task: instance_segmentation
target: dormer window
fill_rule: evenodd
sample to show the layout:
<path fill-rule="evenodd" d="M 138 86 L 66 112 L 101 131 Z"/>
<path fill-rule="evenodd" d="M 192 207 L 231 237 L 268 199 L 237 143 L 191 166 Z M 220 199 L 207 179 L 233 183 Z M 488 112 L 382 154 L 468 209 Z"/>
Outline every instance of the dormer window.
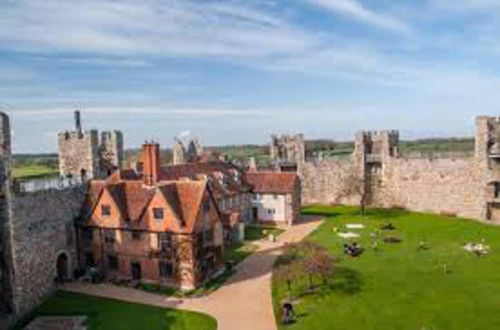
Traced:
<path fill-rule="evenodd" d="M 164 218 L 164 209 L 162 208 L 153 208 L 153 216 L 155 220 L 163 220 Z"/>
<path fill-rule="evenodd" d="M 101 216 L 106 217 L 112 216 L 111 215 L 111 209 L 110 205 L 106 204 L 102 204 L 104 205 L 101 205 Z"/>

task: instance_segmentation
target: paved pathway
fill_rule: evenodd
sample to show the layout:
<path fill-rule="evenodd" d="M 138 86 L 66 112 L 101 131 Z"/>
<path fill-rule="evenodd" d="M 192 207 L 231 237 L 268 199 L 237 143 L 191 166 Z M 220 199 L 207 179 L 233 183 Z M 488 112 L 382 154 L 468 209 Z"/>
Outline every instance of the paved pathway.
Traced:
<path fill-rule="evenodd" d="M 92 284 L 74 283 L 66 285 L 64 289 L 75 292 L 158 306 L 190 310 L 209 314 L 217 319 L 219 330 L 277 330 L 272 304 L 271 287 L 272 266 L 276 258 L 281 252 L 281 247 L 288 242 L 296 242 L 301 240 L 316 228 L 321 223 L 320 219 L 310 219 L 290 227 L 278 237 L 278 242 L 271 242 L 264 240 L 256 242 L 259 246 L 257 251 L 242 261 L 236 268 L 237 272 L 219 289 L 209 294 L 199 298 L 183 298 L 167 297 L 134 289 L 104 284 Z"/>

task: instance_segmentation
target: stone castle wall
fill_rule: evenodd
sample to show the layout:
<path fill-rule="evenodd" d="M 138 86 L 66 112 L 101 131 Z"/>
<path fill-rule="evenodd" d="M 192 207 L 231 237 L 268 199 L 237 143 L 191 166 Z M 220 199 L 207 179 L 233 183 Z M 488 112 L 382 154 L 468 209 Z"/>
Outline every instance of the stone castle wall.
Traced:
<path fill-rule="evenodd" d="M 391 192 L 389 199 L 382 202 L 382 206 L 400 206 L 411 210 L 427 212 L 449 214 L 478 219 L 484 218 L 486 210 L 486 183 L 484 173 L 480 162 L 473 158 L 465 159 L 392 159 L 387 166 L 388 170 L 386 177 L 388 188 Z"/>
<path fill-rule="evenodd" d="M 366 177 L 370 196 L 369 204 L 373 206 L 388 207 L 401 207 L 416 211 L 450 214 L 478 219 L 485 218 L 487 194 L 486 186 L 488 177 L 481 163 L 476 157 L 458 159 L 448 158 L 441 159 L 423 158 L 389 158 L 383 166 L 368 166 Z M 302 201 L 304 205 L 320 203 L 325 204 L 355 204 L 360 200 L 354 196 L 345 198 L 342 193 L 345 178 L 355 171 L 355 166 L 351 159 L 326 159 L 319 162 L 306 162 L 301 173 L 302 181 Z"/>
<path fill-rule="evenodd" d="M 360 198 L 341 199 L 345 192 L 346 179 L 351 174 L 360 178 L 363 182 L 367 205 L 377 207 L 402 207 L 410 210 L 446 214 L 500 223 L 500 117 L 478 117 L 476 121 L 475 154 L 468 157 L 432 158 L 403 158 L 398 153 L 398 131 L 360 132 L 356 135 L 355 149 L 350 159 L 342 160 L 327 159 L 313 162 L 308 161 L 299 170 L 303 184 L 302 197 L 303 204 L 330 203 L 356 204 Z"/>
<path fill-rule="evenodd" d="M 346 159 L 325 159 L 315 162 L 308 162 L 304 163 L 301 172 L 302 193 L 301 197 L 303 205 L 312 204 L 355 203 L 356 198 L 343 198 L 340 193 L 343 188 L 343 182 L 345 178 L 352 174 L 354 167 L 350 158 Z"/>
<path fill-rule="evenodd" d="M 57 258 L 64 252 L 68 258 L 68 274 L 72 277 L 73 271 L 78 264 L 77 260 L 76 241 L 74 222 L 75 218 L 79 216 L 86 192 L 86 186 L 81 185 L 62 190 L 49 190 L 12 196 L 10 203 L 10 222 L 11 226 L 13 266 L 12 272 L 13 276 L 12 281 L 15 315 L 17 319 L 23 316 L 55 288 L 55 279 L 57 275 Z"/>

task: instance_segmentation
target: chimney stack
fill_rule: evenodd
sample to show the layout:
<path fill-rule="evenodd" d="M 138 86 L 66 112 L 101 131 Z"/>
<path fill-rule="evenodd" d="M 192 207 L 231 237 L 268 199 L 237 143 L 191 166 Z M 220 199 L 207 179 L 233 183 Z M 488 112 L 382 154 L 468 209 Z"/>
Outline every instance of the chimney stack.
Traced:
<path fill-rule="evenodd" d="M 77 132 L 81 134 L 82 132 L 81 119 L 81 115 L 79 110 L 75 110 L 74 112 L 75 128 Z"/>
<path fill-rule="evenodd" d="M 151 143 L 146 142 L 142 147 L 142 151 L 141 158 L 143 170 L 143 178 L 145 185 L 150 186 L 154 186 L 158 181 L 158 177 L 160 169 L 160 148 L 158 143 L 150 142 Z"/>

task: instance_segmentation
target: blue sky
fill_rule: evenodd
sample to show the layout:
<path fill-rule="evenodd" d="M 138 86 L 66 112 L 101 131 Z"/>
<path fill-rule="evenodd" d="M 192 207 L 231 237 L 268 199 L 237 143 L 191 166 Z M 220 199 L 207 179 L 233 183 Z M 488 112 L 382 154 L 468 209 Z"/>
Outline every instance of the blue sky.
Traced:
<path fill-rule="evenodd" d="M 76 107 L 82 109 L 84 128 L 123 129 L 127 147 L 137 146 L 146 139 L 154 138 L 168 146 L 179 132 L 190 131 L 201 137 L 204 144 L 266 143 L 270 133 L 304 132 L 308 138 L 351 139 L 356 129 L 400 129 L 404 138 L 473 135 L 475 115 L 498 115 L 500 99 L 500 1 L 496 0 L 224 0 L 140 0 L 102 1 L 0 0 L 0 110 L 10 113 L 13 122 L 15 152 L 33 152 L 56 151 L 56 132 L 72 127 L 72 112 Z"/>

